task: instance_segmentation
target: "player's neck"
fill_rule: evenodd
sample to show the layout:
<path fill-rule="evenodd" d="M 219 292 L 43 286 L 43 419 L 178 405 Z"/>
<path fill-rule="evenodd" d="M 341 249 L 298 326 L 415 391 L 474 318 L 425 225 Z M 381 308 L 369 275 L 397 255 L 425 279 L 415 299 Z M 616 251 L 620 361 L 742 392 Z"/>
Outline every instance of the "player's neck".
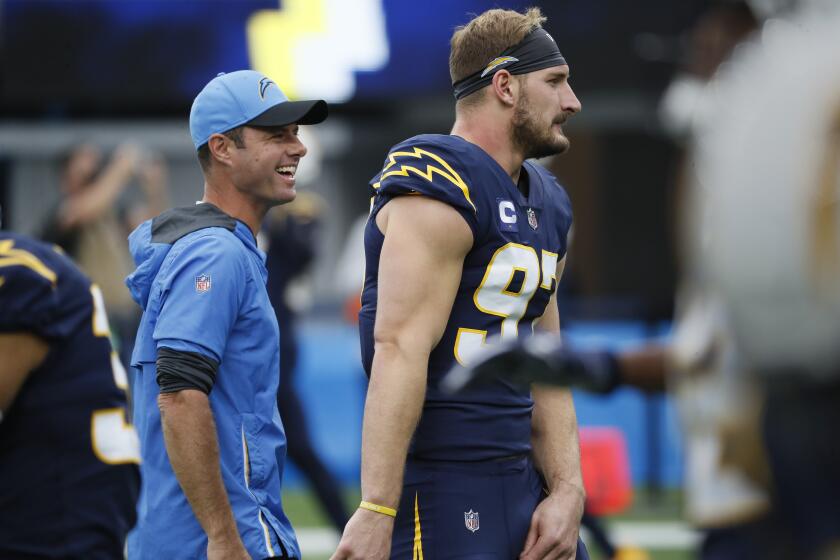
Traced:
<path fill-rule="evenodd" d="M 220 188 L 206 181 L 204 188 L 204 194 L 202 202 L 206 202 L 211 203 L 230 216 L 242 222 L 248 226 L 254 236 L 256 236 L 263 218 L 267 210 L 257 206 L 250 200 L 243 196 L 234 188 L 228 189 Z"/>
<path fill-rule="evenodd" d="M 524 157 L 513 145 L 509 128 L 509 123 L 501 119 L 482 118 L 478 115 L 457 117 L 451 133 L 456 135 L 480 147 L 502 167 L 510 177 L 514 184 L 518 184 L 519 178 Z"/>

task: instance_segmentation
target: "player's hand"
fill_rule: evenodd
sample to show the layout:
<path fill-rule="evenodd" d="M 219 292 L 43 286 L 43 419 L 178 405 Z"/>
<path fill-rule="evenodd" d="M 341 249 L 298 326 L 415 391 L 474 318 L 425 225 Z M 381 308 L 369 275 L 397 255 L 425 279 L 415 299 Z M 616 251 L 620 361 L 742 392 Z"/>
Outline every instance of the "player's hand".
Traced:
<path fill-rule="evenodd" d="M 208 560 L 252 560 L 238 534 L 232 537 L 224 537 L 208 540 L 207 553 Z"/>
<path fill-rule="evenodd" d="M 394 518 L 386 515 L 363 509 L 357 509 L 347 524 L 337 549 L 330 560 L 387 560 L 390 556 L 392 535 L 394 527 Z"/>
<path fill-rule="evenodd" d="M 546 338 L 536 335 L 530 338 L 540 338 L 539 344 L 526 346 L 523 340 L 504 342 L 497 340 L 488 344 L 487 348 L 473 358 L 468 366 L 456 365 L 443 379 L 439 387 L 445 392 L 451 394 L 479 386 L 495 379 L 501 378 L 514 383 L 528 384 L 537 376 L 543 376 L 551 367 L 548 349 L 549 351 L 559 344 L 559 338 L 550 335 Z"/>
<path fill-rule="evenodd" d="M 575 560 L 580 524 L 584 506 L 584 490 L 570 484 L 560 484 L 556 490 L 540 503 L 533 514 L 523 550 L 519 560 Z"/>
<path fill-rule="evenodd" d="M 607 393 L 613 390 L 619 382 L 619 374 L 615 359 L 611 353 L 602 351 L 575 351 L 563 347 L 560 338 L 552 334 L 536 334 L 530 337 L 509 342 L 490 344 L 488 349 L 475 357 L 467 367 L 456 366 L 443 379 L 440 387 L 444 392 L 455 393 L 499 378 L 515 383 L 524 384 L 535 383 L 559 386 L 576 386 L 593 392 Z"/>

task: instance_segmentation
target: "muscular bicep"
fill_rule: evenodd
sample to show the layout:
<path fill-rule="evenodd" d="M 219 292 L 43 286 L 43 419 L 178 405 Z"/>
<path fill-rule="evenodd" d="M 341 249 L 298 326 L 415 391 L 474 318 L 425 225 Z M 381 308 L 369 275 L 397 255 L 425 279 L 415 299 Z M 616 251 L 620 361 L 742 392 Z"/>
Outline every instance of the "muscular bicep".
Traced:
<path fill-rule="evenodd" d="M 46 357 L 49 350 L 48 344 L 42 339 L 29 333 L 9 333 L 0 335 L 0 384 L 0 411 L 6 411 L 11 405 L 30 372 L 37 368 Z"/>
<path fill-rule="evenodd" d="M 446 326 L 461 278 L 464 258 L 473 244 L 472 231 L 458 211 L 444 203 L 421 196 L 403 196 L 390 201 L 376 218 L 385 236 L 379 263 L 377 312 L 374 334 L 376 344 L 395 344 L 405 349 L 428 353 L 437 344 Z"/>

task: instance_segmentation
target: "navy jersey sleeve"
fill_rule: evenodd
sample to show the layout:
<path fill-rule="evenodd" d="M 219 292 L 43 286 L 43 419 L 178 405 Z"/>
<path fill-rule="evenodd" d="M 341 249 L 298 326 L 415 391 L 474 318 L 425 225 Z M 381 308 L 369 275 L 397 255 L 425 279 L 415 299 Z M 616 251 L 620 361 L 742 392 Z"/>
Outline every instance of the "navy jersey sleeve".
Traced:
<path fill-rule="evenodd" d="M 75 314 L 68 315 L 62 306 L 78 307 L 78 302 L 62 301 L 59 291 L 59 281 L 79 280 L 75 278 L 61 278 L 71 273 L 83 276 L 50 247 L 44 244 L 32 242 L 26 243 L 20 239 L 1 239 L 0 244 L 0 331 L 6 332 L 25 331 L 46 338 L 60 338 L 72 331 Z"/>
<path fill-rule="evenodd" d="M 540 165 L 535 164 L 529 166 L 529 169 L 535 170 L 539 175 L 545 189 L 545 193 L 548 209 L 552 212 L 553 220 L 560 234 L 559 245 L 557 248 L 558 259 L 565 258 L 568 248 L 569 234 L 573 221 L 573 215 L 571 201 L 565 189 L 560 185 L 555 176 Z"/>
<path fill-rule="evenodd" d="M 247 281 L 245 265 L 242 261 L 244 257 L 237 247 L 238 242 L 230 235 L 218 233 L 205 233 L 176 245 L 172 250 L 172 259 L 162 283 L 162 300 L 153 336 L 157 349 L 164 347 L 182 351 L 197 352 L 220 363 L 224 354 L 225 345 L 238 315 Z"/>
<path fill-rule="evenodd" d="M 373 213 L 377 212 L 387 201 L 396 196 L 409 195 L 421 195 L 430 197 L 453 206 L 465 219 L 475 235 L 478 230 L 476 206 L 472 196 L 469 176 L 464 156 L 452 147 L 441 137 L 432 137 L 413 138 L 395 146 L 386 157 L 382 170 L 371 182 L 374 198 Z"/>
<path fill-rule="evenodd" d="M 558 254 L 560 259 L 565 257 L 568 249 L 569 235 L 570 230 L 573 223 L 573 215 L 571 202 L 564 188 L 557 183 L 557 190 L 554 197 L 556 201 L 556 206 L 560 219 L 559 221 L 561 229 L 561 246 L 559 247 Z"/>

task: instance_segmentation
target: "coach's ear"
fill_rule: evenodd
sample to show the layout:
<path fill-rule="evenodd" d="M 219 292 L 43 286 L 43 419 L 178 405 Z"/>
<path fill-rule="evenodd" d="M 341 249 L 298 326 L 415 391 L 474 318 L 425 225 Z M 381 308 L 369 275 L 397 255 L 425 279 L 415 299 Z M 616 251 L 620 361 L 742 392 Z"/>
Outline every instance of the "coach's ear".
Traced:
<path fill-rule="evenodd" d="M 511 107 L 515 106 L 516 98 L 519 92 L 519 81 L 515 79 L 507 70 L 501 69 L 494 74 L 491 84 L 493 92 L 499 100 L 506 106 Z"/>
<path fill-rule="evenodd" d="M 208 140 L 207 145 L 210 155 L 211 160 L 228 167 L 232 165 L 232 154 L 235 149 L 234 141 L 230 138 L 222 134 L 214 133 Z"/>

